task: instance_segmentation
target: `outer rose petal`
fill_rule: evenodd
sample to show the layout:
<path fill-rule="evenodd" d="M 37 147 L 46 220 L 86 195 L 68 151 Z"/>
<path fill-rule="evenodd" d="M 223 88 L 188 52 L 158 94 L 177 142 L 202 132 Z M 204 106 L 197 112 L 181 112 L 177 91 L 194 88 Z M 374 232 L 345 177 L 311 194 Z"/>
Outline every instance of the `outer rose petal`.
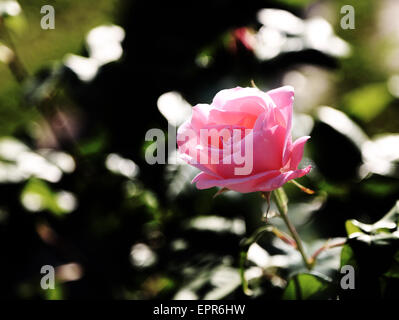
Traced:
<path fill-rule="evenodd" d="M 287 163 L 288 168 L 292 170 L 296 170 L 303 156 L 304 148 L 305 144 L 310 137 L 311 136 L 304 136 L 299 138 L 293 143 L 293 144 L 291 148 L 291 155 L 288 165 Z"/>
<path fill-rule="evenodd" d="M 211 175 L 219 177 L 213 170 L 214 165 L 208 164 L 210 163 L 202 164 L 200 163 L 202 154 L 209 153 L 209 148 L 198 149 L 199 143 L 198 130 L 193 128 L 192 123 L 192 119 L 183 123 L 179 128 L 177 132 L 177 141 L 179 154 L 180 158 L 189 164 L 197 168 L 202 171 L 206 172 Z"/>
<path fill-rule="evenodd" d="M 271 191 L 276 189 L 282 186 L 289 181 L 295 179 L 299 178 L 309 173 L 311 169 L 310 165 L 303 169 L 294 170 L 285 172 L 276 177 L 262 183 L 262 184 L 258 185 L 257 190 L 260 191 Z"/>
<path fill-rule="evenodd" d="M 287 131 L 286 140 L 285 138 L 283 153 L 283 163 L 285 164 L 288 160 L 288 151 L 291 140 L 292 116 L 293 111 L 294 93 L 294 88 L 291 86 L 285 86 L 279 88 L 268 91 L 267 93 L 272 99 L 276 106 L 275 111 L 276 121 L 281 125 L 285 127 Z"/>
<path fill-rule="evenodd" d="M 258 132 L 254 132 L 253 141 L 253 165 L 254 169 L 253 172 L 256 173 L 262 172 L 270 170 L 278 170 L 282 168 L 282 159 L 283 149 L 286 132 L 284 128 L 280 126 L 274 126 L 272 128 Z"/>
<path fill-rule="evenodd" d="M 278 170 L 274 170 L 265 172 L 250 176 L 240 178 L 224 179 L 217 179 L 203 172 L 197 175 L 192 182 L 195 183 L 198 189 L 205 189 L 217 186 L 218 187 L 223 187 L 242 193 L 246 193 L 258 191 L 271 191 L 280 187 L 290 180 L 302 177 L 311 171 L 311 165 L 303 169 L 285 172 L 282 172 Z"/>
<path fill-rule="evenodd" d="M 212 171 L 212 169 L 203 164 L 196 162 L 188 155 L 186 154 L 180 154 L 181 159 L 185 161 L 189 164 L 203 172 L 215 178 L 222 179 L 222 177 L 221 177 Z"/>
<path fill-rule="evenodd" d="M 192 183 L 196 183 L 197 189 L 204 189 L 211 188 L 216 186 L 221 187 L 225 187 L 232 190 L 244 193 L 258 191 L 253 188 L 263 180 L 261 179 L 270 179 L 277 176 L 282 173 L 278 170 L 270 171 L 248 176 L 243 176 L 239 178 L 221 179 L 217 179 L 203 172 L 199 174 L 193 179 Z"/>

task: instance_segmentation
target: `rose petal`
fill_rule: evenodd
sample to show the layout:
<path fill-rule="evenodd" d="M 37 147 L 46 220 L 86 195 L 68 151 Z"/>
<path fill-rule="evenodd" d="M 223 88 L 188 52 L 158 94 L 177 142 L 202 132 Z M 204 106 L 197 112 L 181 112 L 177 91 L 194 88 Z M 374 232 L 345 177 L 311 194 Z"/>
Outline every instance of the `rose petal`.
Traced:
<path fill-rule="evenodd" d="M 203 172 L 196 176 L 192 182 L 196 182 L 197 189 L 204 189 L 211 188 L 216 186 L 221 187 L 225 187 L 229 189 L 244 193 L 249 192 L 253 192 L 254 186 L 258 184 L 263 180 L 272 178 L 278 176 L 281 172 L 277 170 L 265 172 L 255 175 L 248 176 L 240 178 L 222 179 L 214 179 L 216 178 Z"/>
<path fill-rule="evenodd" d="M 192 117 L 190 121 L 193 127 L 193 128 L 198 129 L 208 123 L 209 114 L 211 110 L 211 106 L 207 104 L 198 104 L 192 108 Z"/>
<path fill-rule="evenodd" d="M 310 136 L 305 136 L 297 139 L 293 144 L 291 148 L 291 155 L 290 160 L 288 165 L 291 170 L 296 170 L 299 164 L 302 159 L 305 145 Z"/>
<path fill-rule="evenodd" d="M 288 150 L 290 146 L 291 142 L 292 115 L 293 111 L 294 93 L 294 88 L 291 86 L 286 86 L 268 91 L 267 93 L 271 98 L 276 105 L 275 112 L 276 121 L 281 125 L 285 127 L 287 133 L 284 144 L 283 153 L 283 163 L 285 164 L 288 160 L 289 155 Z"/>
<path fill-rule="evenodd" d="M 282 186 L 289 181 L 295 179 L 299 178 L 309 173 L 311 169 L 311 168 L 310 164 L 309 166 L 303 169 L 295 170 L 284 172 L 277 176 L 271 179 L 265 181 L 256 186 L 256 190 L 259 191 L 271 191 L 276 189 Z"/>
<path fill-rule="evenodd" d="M 284 86 L 279 88 L 268 91 L 267 93 L 271 98 L 276 106 L 281 109 L 281 108 L 284 109 L 288 106 L 292 106 L 294 99 L 294 88 L 291 86 Z M 289 118 L 285 118 L 286 121 Z M 289 115 L 288 113 L 287 116 Z"/>
<path fill-rule="evenodd" d="M 238 111 L 230 111 L 215 109 L 210 111 L 209 119 L 211 123 L 215 123 L 219 125 L 240 125 L 244 127 L 252 129 L 256 121 L 257 116 L 250 113 Z"/>
<path fill-rule="evenodd" d="M 222 179 L 218 174 L 214 172 L 210 166 L 203 164 L 197 162 L 192 159 L 189 155 L 180 153 L 179 155 L 181 159 L 194 167 L 207 174 L 215 178 Z"/>
<path fill-rule="evenodd" d="M 235 87 L 237 88 L 221 90 L 213 99 L 212 106 L 222 110 L 235 111 L 243 111 L 254 115 L 258 115 L 263 112 L 267 109 L 271 107 L 273 103 L 271 99 L 267 94 L 260 90 L 256 88 L 247 88 Z"/>
<path fill-rule="evenodd" d="M 196 176 L 192 182 L 195 183 L 198 189 L 205 189 L 215 187 L 224 187 L 238 192 L 245 193 L 259 191 L 271 191 L 280 187 L 290 180 L 299 178 L 310 172 L 312 166 L 309 166 L 303 169 L 285 172 L 283 173 L 278 170 L 274 170 L 242 178 L 222 179 L 215 179 L 214 177 L 203 172 Z"/>
<path fill-rule="evenodd" d="M 286 129 L 280 126 L 274 126 L 274 127 L 258 132 L 254 132 L 253 145 L 253 154 L 254 172 L 257 173 L 270 170 L 278 170 L 282 168 L 282 162 L 283 148 L 286 135 Z"/>

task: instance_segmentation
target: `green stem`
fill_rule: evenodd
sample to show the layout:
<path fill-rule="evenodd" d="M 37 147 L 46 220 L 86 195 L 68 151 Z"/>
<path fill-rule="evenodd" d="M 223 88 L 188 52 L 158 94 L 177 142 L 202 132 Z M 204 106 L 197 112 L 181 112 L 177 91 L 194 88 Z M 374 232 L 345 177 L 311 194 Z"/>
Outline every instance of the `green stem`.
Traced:
<path fill-rule="evenodd" d="M 332 244 L 329 244 L 328 241 L 320 248 L 314 252 L 314 253 L 310 258 L 310 260 L 312 264 L 316 262 L 317 257 L 324 251 L 328 249 L 329 249 L 345 245 L 346 244 L 346 240 L 340 242 Z"/>
<path fill-rule="evenodd" d="M 279 211 L 282 218 L 288 229 L 296 244 L 297 249 L 300 253 L 305 264 L 308 269 L 311 270 L 313 266 L 312 262 L 308 258 L 305 251 L 301 240 L 294 226 L 289 219 L 288 215 L 287 196 L 282 188 L 277 188 L 273 193 L 276 205 Z"/>
<path fill-rule="evenodd" d="M 248 282 L 245 277 L 245 265 L 247 261 L 247 254 L 250 246 L 257 241 L 259 237 L 261 237 L 263 233 L 268 231 L 269 230 L 269 226 L 263 226 L 255 231 L 250 237 L 241 241 L 240 246 L 241 248 L 239 262 L 239 269 L 243 293 L 249 296 L 252 295 L 252 291 L 250 289 L 248 285 Z"/>
<path fill-rule="evenodd" d="M 13 55 L 11 59 L 8 63 L 8 65 L 12 73 L 18 82 L 21 83 L 27 78 L 28 74 L 28 73 L 19 56 L 17 52 L 16 48 L 9 32 L 5 24 L 4 18 L 0 16 L 0 34 L 4 39 L 12 51 Z"/>
<path fill-rule="evenodd" d="M 240 270 L 240 275 L 242 287 L 242 289 L 245 295 L 250 296 L 252 295 L 252 292 L 249 287 L 247 279 L 245 277 L 245 266 L 247 259 L 247 251 L 241 251 L 240 254 L 240 267 L 239 272 Z"/>
<path fill-rule="evenodd" d="M 290 180 L 289 182 L 293 184 L 304 192 L 311 195 L 315 193 L 316 192 L 302 185 L 296 181 L 294 180 Z"/>

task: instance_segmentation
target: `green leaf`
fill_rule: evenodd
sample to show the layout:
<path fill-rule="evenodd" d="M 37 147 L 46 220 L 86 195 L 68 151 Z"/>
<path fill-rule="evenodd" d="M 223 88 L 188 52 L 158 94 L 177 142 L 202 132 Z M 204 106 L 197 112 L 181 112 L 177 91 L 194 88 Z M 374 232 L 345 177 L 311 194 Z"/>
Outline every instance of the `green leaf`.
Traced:
<path fill-rule="evenodd" d="M 351 239 L 356 239 L 360 241 L 365 242 L 369 244 L 382 245 L 389 245 L 399 239 L 398 225 L 399 221 L 399 200 L 392 209 L 381 219 L 373 224 L 365 224 L 360 222 L 356 220 L 348 220 L 345 225 L 348 236 Z"/>
<path fill-rule="evenodd" d="M 346 95 L 344 99 L 344 103 L 347 107 L 348 111 L 355 116 L 367 122 L 370 121 L 380 114 L 389 104 L 393 99 L 388 90 L 385 82 L 381 83 L 371 84 L 361 88 L 353 91 Z"/>
<path fill-rule="evenodd" d="M 340 263 L 341 267 L 345 265 L 350 265 L 355 266 L 356 263 L 355 262 L 354 253 L 352 249 L 349 245 L 347 245 L 347 244 L 343 246 L 341 253 L 341 261 Z"/>
<path fill-rule="evenodd" d="M 381 219 L 373 224 L 365 224 L 355 220 L 346 221 L 346 227 L 349 237 L 348 243 L 343 249 L 341 255 L 341 266 L 346 265 L 351 265 L 355 267 L 360 276 L 357 276 L 357 285 L 363 289 L 350 292 L 340 292 L 344 295 L 349 295 L 353 298 L 375 297 L 376 298 L 389 297 L 395 289 L 392 288 L 392 279 L 399 279 L 399 232 L 398 228 L 399 212 L 399 202 L 397 202 L 393 208 Z"/>
<path fill-rule="evenodd" d="M 60 206 L 58 199 L 58 193 L 52 191 L 48 184 L 41 180 L 33 178 L 28 181 L 23 190 L 21 194 L 21 200 L 23 205 L 30 211 L 36 212 L 39 211 L 48 210 L 56 215 L 62 215 L 70 211 Z"/>
<path fill-rule="evenodd" d="M 362 233 L 362 231 L 356 224 L 357 221 L 355 220 L 348 220 L 347 222 L 346 220 L 345 226 L 348 236 L 350 237 L 354 234 L 356 235 L 358 233 Z"/>
<path fill-rule="evenodd" d="M 106 133 L 102 132 L 103 133 L 100 133 L 94 137 L 86 141 L 84 141 L 80 144 L 79 149 L 80 153 L 85 156 L 93 155 L 102 152 L 105 147 L 107 143 L 107 137 Z"/>
<path fill-rule="evenodd" d="M 45 299 L 48 300 L 63 300 L 64 296 L 64 289 L 62 283 L 57 282 L 54 287 L 54 289 L 46 290 L 44 290 Z"/>
<path fill-rule="evenodd" d="M 282 256 L 286 257 L 286 262 L 284 265 L 280 264 L 273 264 L 279 260 L 274 260 L 272 254 L 267 267 L 278 267 L 283 273 L 288 275 L 287 278 L 299 273 L 308 273 L 308 270 L 305 266 L 298 250 L 277 237 L 273 239 L 272 246 L 279 251 Z M 316 274 L 320 277 L 322 277 L 329 281 L 335 280 L 337 276 L 340 265 L 340 260 L 342 247 L 338 246 L 323 251 L 317 258 L 315 264 L 312 269 L 312 273 Z M 313 253 L 326 243 L 327 239 L 321 239 L 308 243 L 304 243 L 307 253 Z M 328 243 L 341 243 L 345 238 L 331 238 Z"/>
<path fill-rule="evenodd" d="M 329 282 L 324 278 L 318 275 L 304 273 L 295 275 L 291 278 L 283 294 L 283 299 L 288 300 L 299 300 L 318 299 L 322 298 L 324 291 L 328 288 Z"/>

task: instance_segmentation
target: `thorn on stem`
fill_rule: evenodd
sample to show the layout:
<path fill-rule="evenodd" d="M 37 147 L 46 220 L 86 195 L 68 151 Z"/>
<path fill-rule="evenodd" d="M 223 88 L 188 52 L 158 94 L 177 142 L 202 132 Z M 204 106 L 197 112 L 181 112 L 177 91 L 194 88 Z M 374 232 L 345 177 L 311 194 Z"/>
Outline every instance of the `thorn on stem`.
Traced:
<path fill-rule="evenodd" d="M 253 88 L 259 89 L 256 85 L 253 79 L 250 80 L 252 81 L 250 81 Z"/>
<path fill-rule="evenodd" d="M 215 198 L 221 194 L 230 190 L 224 187 L 220 189 L 214 194 L 213 198 Z"/>

